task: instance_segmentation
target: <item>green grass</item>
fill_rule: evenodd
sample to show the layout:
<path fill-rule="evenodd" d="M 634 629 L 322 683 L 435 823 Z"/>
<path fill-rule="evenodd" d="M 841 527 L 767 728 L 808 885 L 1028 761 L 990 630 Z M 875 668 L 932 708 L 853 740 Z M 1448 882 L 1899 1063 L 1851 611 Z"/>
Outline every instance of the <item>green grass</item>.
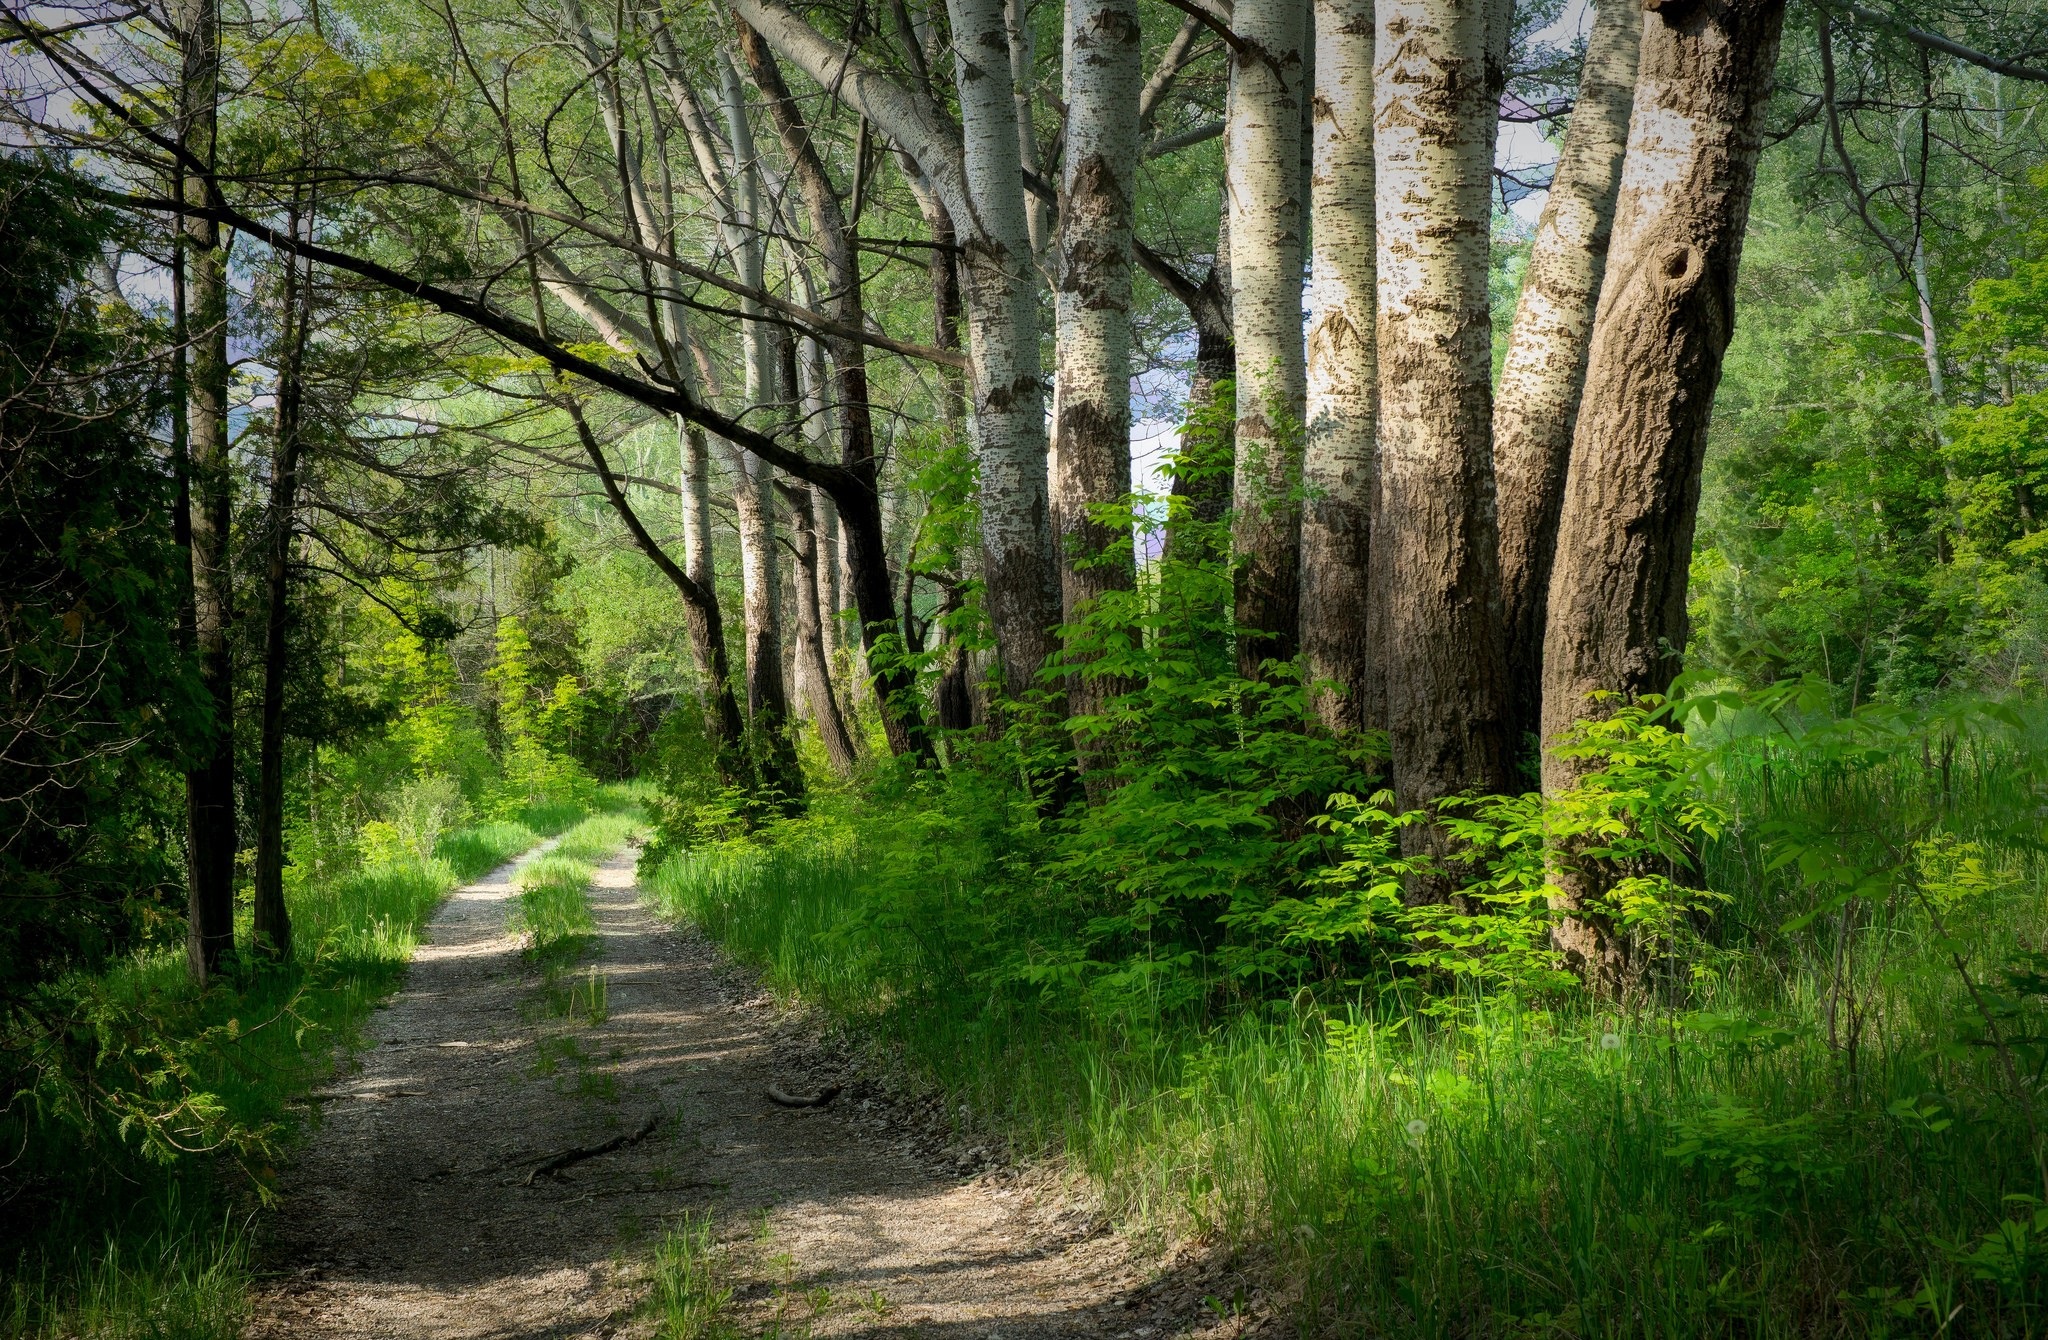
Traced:
<path fill-rule="evenodd" d="M 1930 809 L 1928 776 L 1912 768 L 1857 772 L 1822 760 L 1724 766 L 1717 785 L 1738 823 L 1708 855 L 1708 874 L 1733 899 L 1688 981 L 1667 985 L 1662 1004 L 1609 1010 L 1584 1001 L 1528 1010 L 1503 1001 L 1437 1000 L 1427 1013 L 1327 989 L 1205 1014 L 1145 1009 L 1142 986 L 1114 1006 L 1020 986 L 1002 967 L 1057 947 L 1058 925 L 1014 908 L 1015 884 L 978 888 L 938 851 L 918 851 L 916 813 L 824 814 L 778 833 L 773 846 L 731 843 L 676 854 L 649 881 L 659 909 L 694 921 L 786 994 L 816 1002 L 891 1045 L 1024 1149 L 1063 1151 L 1098 1178 L 1127 1220 L 1263 1257 L 1294 1320 L 1313 1335 L 1528 1336 L 2040 1335 L 2048 1331 L 2048 1228 L 2037 1132 L 1927 916 L 1907 898 L 1859 905 L 1840 947 L 1832 920 L 1789 932 L 1784 921 L 1816 899 L 1793 869 L 1769 870 L 1758 819 L 1801 815 L 1853 846 L 1859 833 L 1899 834 Z M 2026 798 L 2007 770 L 1981 760 L 1970 790 L 1943 801 L 1946 828 L 1978 837 L 1987 880 L 1948 910 L 1947 930 L 1988 976 L 2005 952 L 2048 944 L 2048 877 L 2034 852 L 1977 822 L 1999 804 Z"/>
<path fill-rule="evenodd" d="M 336 1049 L 352 1046 L 371 1010 L 399 984 L 425 925 L 446 894 L 536 844 L 540 835 L 524 824 L 499 822 L 449 832 L 428 861 L 409 860 L 360 869 L 331 881 L 288 889 L 296 947 L 291 964 L 248 972 L 240 980 L 201 995 L 186 980 L 182 953 L 164 951 L 142 956 L 96 979 L 72 981 L 66 988 L 79 1003 L 81 1028 L 100 1033 L 101 1082 L 120 1085 L 166 1057 L 187 1068 L 187 1086 L 219 1107 L 208 1131 L 234 1127 L 258 1137 L 244 1148 L 245 1175 L 218 1178 L 212 1159 L 179 1158 L 167 1163 L 142 1158 L 118 1128 L 119 1112 L 102 1112 L 82 1125 L 44 1125 L 31 1132 L 27 1156 L 46 1168 L 35 1181 L 47 1199 L 25 1210 L 40 1232 L 4 1234 L 13 1269 L 0 1302 L 0 1337 L 99 1336 L 191 1340 L 237 1335 L 248 1286 L 246 1194 L 231 1188 L 265 1180 L 300 1128 L 293 1102 L 331 1074 Z M 24 1138 L 19 1126 L 7 1131 L 12 1149 Z"/>
<path fill-rule="evenodd" d="M 513 917 L 513 929 L 527 938 L 531 955 L 555 968 L 582 955 L 596 932 L 586 894 L 597 864 L 610 857 L 637 832 L 641 822 L 635 810 L 591 816 L 567 831 L 550 851 L 522 868 L 515 879 L 521 891 L 519 905 Z"/>
<path fill-rule="evenodd" d="M 686 1213 L 679 1225 L 665 1234 L 656 1248 L 651 1264 L 651 1287 L 641 1310 L 652 1323 L 660 1340 L 722 1340 L 739 1334 L 727 1315 L 734 1291 L 724 1279 L 713 1236 L 712 1215 Z"/>

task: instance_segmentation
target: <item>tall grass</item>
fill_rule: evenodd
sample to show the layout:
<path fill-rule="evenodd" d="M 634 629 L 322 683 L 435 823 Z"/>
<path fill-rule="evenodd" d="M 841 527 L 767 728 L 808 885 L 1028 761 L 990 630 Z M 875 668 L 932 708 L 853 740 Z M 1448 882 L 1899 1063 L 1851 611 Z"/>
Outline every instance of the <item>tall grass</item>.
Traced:
<path fill-rule="evenodd" d="M 1952 760 L 1945 779 L 1889 765 L 1875 773 L 1786 753 L 1732 758 L 1714 783 L 1737 821 L 1707 857 L 1708 875 L 1733 901 L 1684 980 L 1627 1011 L 1569 999 L 1538 1006 L 1453 997 L 1412 1009 L 1392 997 L 1328 990 L 1210 1012 L 1150 1008 L 1142 981 L 1113 999 L 1060 990 L 1057 976 L 1020 977 L 1015 965 L 1057 962 L 1059 927 L 958 876 L 961 862 L 916 849 L 916 814 L 823 815 L 760 844 L 707 845 L 672 857 L 649 880 L 660 909 L 693 920 L 786 993 L 814 1001 L 899 1047 L 935 1080 L 1026 1148 L 1061 1149 L 1093 1173 L 1130 1219 L 1264 1255 L 1296 1320 L 1312 1333 L 1483 1336 L 2039 1335 L 2048 1332 L 2048 1219 L 2032 1109 L 2009 1085 L 1947 946 L 1910 899 L 1859 911 L 1845 940 L 1832 920 L 1788 932 L 1787 917 L 1813 904 L 1796 868 L 1773 870 L 1759 819 L 1800 815 L 1839 834 L 1906 832 L 1908 814 L 1952 813 L 1959 837 L 1998 802 L 2028 797 L 1992 759 Z M 1989 830 L 1978 833 L 1987 882 L 1948 911 L 1947 939 L 1968 942 L 1981 965 L 2048 941 L 2048 884 L 2034 852 Z"/>

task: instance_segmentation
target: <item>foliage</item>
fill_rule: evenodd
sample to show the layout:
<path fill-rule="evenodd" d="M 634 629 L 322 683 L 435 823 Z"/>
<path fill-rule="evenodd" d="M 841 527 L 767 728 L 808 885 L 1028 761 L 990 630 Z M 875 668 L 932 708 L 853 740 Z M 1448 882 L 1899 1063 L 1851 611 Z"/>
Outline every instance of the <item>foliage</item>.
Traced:
<path fill-rule="evenodd" d="M 183 563 L 166 523 L 175 483 L 146 436 L 162 387 L 135 357 L 142 332 L 98 310 L 79 282 L 117 225 L 79 181 L 43 159 L 0 155 L 0 563 L 8 591 L 0 606 L 0 681 L 6 685 L 0 749 L 0 1012 L 20 1009 L 41 983 L 66 970 L 88 969 L 175 933 L 179 854 L 170 833 L 182 817 L 171 766 L 209 727 L 210 717 L 175 633 Z M 12 1089 L 12 1058 L 0 1056 L 0 1084 Z"/>

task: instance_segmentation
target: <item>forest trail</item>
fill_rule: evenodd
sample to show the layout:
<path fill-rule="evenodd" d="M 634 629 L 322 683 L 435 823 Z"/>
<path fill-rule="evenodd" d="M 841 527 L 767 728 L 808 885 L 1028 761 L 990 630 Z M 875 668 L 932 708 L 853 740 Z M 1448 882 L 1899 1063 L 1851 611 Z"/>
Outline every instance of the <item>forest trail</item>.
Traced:
<path fill-rule="evenodd" d="M 641 905 L 630 849 L 599 867 L 588 894 L 598 936 L 586 960 L 548 980 L 506 926 L 517 900 L 516 861 L 450 896 L 433 920 L 400 993 L 373 1018 L 359 1063 L 320 1094 L 324 1116 L 282 1180 L 282 1204 L 267 1220 L 263 1286 L 250 1337 L 378 1337 L 382 1340 L 651 1335 L 654 1323 L 636 1313 L 654 1243 L 692 1213 L 715 1210 L 731 1301 L 721 1335 L 972 1337 L 1234 1335 L 1199 1300 L 1235 1290 L 1217 1265 L 1152 1263 L 1059 1193 L 1052 1180 L 996 1172 L 967 1176 L 977 1152 L 943 1149 L 943 1129 L 929 1109 L 898 1103 L 837 1064 L 695 931 L 670 928 Z M 784 1110 L 764 1096 L 768 1085 L 808 1093 L 830 1082 L 847 1086 L 829 1110 Z M 550 1157 L 632 1135 L 656 1118 L 646 1138 L 528 1179 Z"/>

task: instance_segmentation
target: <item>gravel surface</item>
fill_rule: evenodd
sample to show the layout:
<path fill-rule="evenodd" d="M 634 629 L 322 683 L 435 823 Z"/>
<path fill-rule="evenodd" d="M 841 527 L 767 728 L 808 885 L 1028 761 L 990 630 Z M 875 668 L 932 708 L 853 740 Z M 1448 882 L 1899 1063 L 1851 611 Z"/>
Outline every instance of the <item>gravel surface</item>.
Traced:
<path fill-rule="evenodd" d="M 654 1243 L 688 1214 L 712 1213 L 735 1335 L 985 1337 L 1238 1337 L 1248 1320 L 1222 1318 L 1204 1299 L 1242 1297 L 1248 1286 L 1233 1263 L 1186 1246 L 1162 1254 L 1137 1249 L 1050 1169 L 1003 1167 L 989 1146 L 957 1135 L 934 1099 L 908 1095 L 872 1078 L 770 1000 L 697 932 L 667 926 L 641 905 L 629 849 L 600 868 L 589 895 L 599 934 L 587 961 L 547 981 L 506 925 L 517 898 L 514 863 L 451 895 L 434 919 L 400 993 L 371 1020 L 365 1050 L 315 1099 L 320 1120 L 282 1182 L 282 1204 L 263 1221 L 263 1280 L 250 1337 L 555 1337 L 653 1334 L 640 1309 Z M 842 1090 L 828 1108 L 785 1110 L 765 1093 L 812 1094 L 834 1083 Z M 577 1152 L 587 1154 L 548 1174 L 536 1170 Z"/>

